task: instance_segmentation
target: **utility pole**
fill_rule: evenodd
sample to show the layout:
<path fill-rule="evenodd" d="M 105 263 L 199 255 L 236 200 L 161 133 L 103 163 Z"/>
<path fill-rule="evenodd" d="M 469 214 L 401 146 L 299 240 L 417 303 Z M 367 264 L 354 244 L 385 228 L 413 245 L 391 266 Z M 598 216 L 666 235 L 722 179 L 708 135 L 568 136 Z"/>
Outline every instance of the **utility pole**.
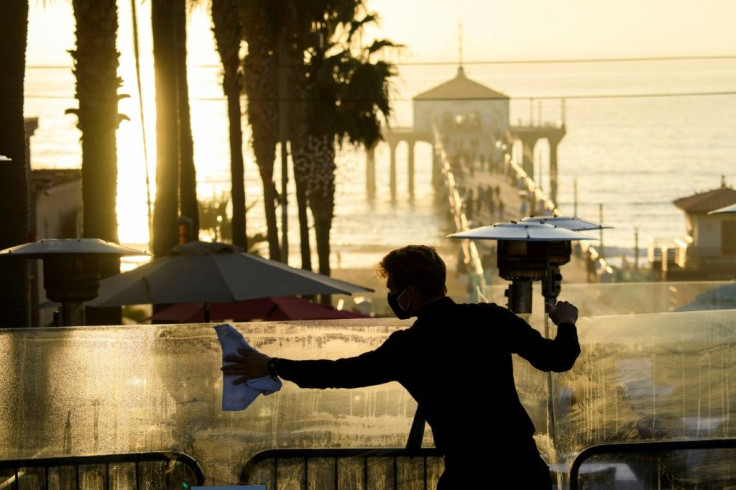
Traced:
<path fill-rule="evenodd" d="M 639 267 L 639 226 L 635 227 L 634 246 L 635 246 L 634 253 L 634 268 L 633 268 L 635 276 L 638 277 Z"/>
<path fill-rule="evenodd" d="M 603 227 L 601 227 L 600 230 L 600 249 L 599 253 L 600 257 L 605 258 L 604 250 L 603 233 Z M 603 223 L 603 203 L 599 204 L 599 223 Z"/>

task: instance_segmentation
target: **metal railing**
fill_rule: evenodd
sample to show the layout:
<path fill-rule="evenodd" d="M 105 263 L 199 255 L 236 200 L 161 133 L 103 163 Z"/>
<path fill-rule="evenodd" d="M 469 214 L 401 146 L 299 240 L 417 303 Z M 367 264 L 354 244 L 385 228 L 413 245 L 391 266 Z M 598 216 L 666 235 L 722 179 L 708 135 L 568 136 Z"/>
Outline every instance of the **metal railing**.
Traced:
<path fill-rule="evenodd" d="M 444 468 L 442 456 L 436 448 L 424 448 L 413 450 L 402 448 L 374 448 L 316 449 L 271 449 L 256 454 L 245 465 L 241 473 L 241 484 L 266 485 L 267 490 L 278 490 L 284 488 L 319 488 L 320 490 L 349 488 L 355 490 L 374 488 L 386 489 L 415 488 L 433 489 Z"/>
<path fill-rule="evenodd" d="M 637 454 L 656 454 L 661 455 L 678 451 L 736 449 L 736 438 L 721 438 L 717 439 L 695 439 L 660 441 L 643 441 L 601 444 L 588 447 L 579 453 L 574 459 L 570 469 L 570 490 L 577 490 L 585 487 L 581 479 L 581 466 L 592 461 L 595 456 L 608 455 L 626 455 L 626 458 L 617 457 L 616 462 L 628 462 L 636 459 L 639 464 L 661 464 L 661 456 L 642 463 L 642 458 L 637 458 Z M 696 476 L 700 475 L 705 480 L 712 476 L 712 468 L 708 468 L 701 457 L 694 472 Z M 650 468 L 648 473 L 659 479 L 663 478 L 661 468 Z M 710 460 L 712 464 L 728 463 L 734 459 L 717 457 Z M 733 477 L 729 480 L 730 484 L 736 483 L 736 471 L 733 471 Z M 725 488 L 725 486 L 711 487 L 705 481 L 705 488 Z M 688 470 L 681 465 L 677 465 L 678 470 Z M 616 489 L 615 482 L 609 482 Z M 609 473 L 613 477 L 614 473 Z"/>
<path fill-rule="evenodd" d="M 59 489 L 70 489 L 91 490 L 121 488 L 129 489 L 168 490 L 187 488 L 203 484 L 205 480 L 204 474 L 198 462 L 189 455 L 178 452 L 141 452 L 131 453 L 20 459 L 12 460 L 0 460 L 0 489 L 29 489 L 36 490 Z"/>

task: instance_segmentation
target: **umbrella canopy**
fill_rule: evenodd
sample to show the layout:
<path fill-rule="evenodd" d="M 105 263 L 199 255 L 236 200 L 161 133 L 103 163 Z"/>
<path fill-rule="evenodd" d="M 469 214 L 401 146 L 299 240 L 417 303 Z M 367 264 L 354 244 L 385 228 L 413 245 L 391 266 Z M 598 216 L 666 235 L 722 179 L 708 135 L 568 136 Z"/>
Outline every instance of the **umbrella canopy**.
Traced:
<path fill-rule="evenodd" d="M 168 304 L 197 302 L 212 303 L 233 302 L 246 299 L 282 296 L 324 294 L 347 294 L 373 292 L 370 288 L 357 285 L 312 272 L 292 267 L 280 262 L 245 253 L 239 247 L 217 242 L 195 242 L 174 247 L 166 256 L 154 260 L 135 269 L 101 280 L 99 296 L 86 304 L 92 307 L 103 307 L 139 304 Z"/>
<path fill-rule="evenodd" d="M 283 296 L 252 299 L 229 303 L 214 303 L 209 306 L 210 321 L 224 321 L 228 320 L 239 321 L 261 320 L 266 321 L 289 320 L 314 320 L 360 318 L 369 318 L 369 315 L 343 310 L 339 310 L 332 307 L 312 302 L 296 296 Z M 206 318 L 206 311 L 203 303 L 178 303 L 153 314 L 151 320 L 157 323 L 171 322 L 180 323 L 203 322 Z"/>
<path fill-rule="evenodd" d="M 75 255 L 108 255 L 112 256 L 133 255 L 148 255 L 148 253 L 95 238 L 70 238 L 68 239 L 42 239 L 35 242 L 27 243 L 8 248 L 0 251 L 0 256 L 24 258 L 27 259 L 42 259 L 54 255 L 74 254 Z"/>
<path fill-rule="evenodd" d="M 732 309 L 736 308 L 736 283 L 732 283 L 719 286 L 700 294 L 694 298 L 694 300 L 676 309 L 675 311 L 692 311 L 722 309 Z"/>
<path fill-rule="evenodd" d="M 499 223 L 467 230 L 448 235 L 452 238 L 483 239 L 498 240 L 537 241 L 570 241 L 590 239 L 596 239 L 566 228 L 535 222 L 510 222 L 508 223 Z"/>
<path fill-rule="evenodd" d="M 736 204 L 731 204 L 733 205 L 726 206 L 709 212 L 708 214 L 713 214 L 732 213 L 736 213 Z"/>

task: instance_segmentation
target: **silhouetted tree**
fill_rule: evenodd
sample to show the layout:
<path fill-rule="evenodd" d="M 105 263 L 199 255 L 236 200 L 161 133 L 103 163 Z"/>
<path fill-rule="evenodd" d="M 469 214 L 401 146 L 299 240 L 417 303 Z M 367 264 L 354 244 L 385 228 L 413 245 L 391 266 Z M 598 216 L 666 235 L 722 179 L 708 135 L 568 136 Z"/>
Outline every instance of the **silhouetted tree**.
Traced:
<path fill-rule="evenodd" d="M 247 108 L 248 119 L 252 132 L 251 142 L 262 183 L 264 210 L 266 219 L 269 248 L 269 258 L 273 260 L 281 260 L 276 209 L 277 192 L 273 178 L 276 142 L 278 141 L 278 73 L 277 58 L 275 49 L 279 31 L 279 10 L 282 5 L 280 1 L 268 0 L 241 0 L 240 5 L 244 39 L 247 44 L 247 52 L 244 62 L 244 88 L 248 99 Z"/>
<path fill-rule="evenodd" d="M 354 2 L 351 8 L 343 10 L 338 9 L 324 21 L 316 24 L 326 42 L 321 46 L 316 46 L 309 60 L 309 80 L 307 98 L 308 137 L 306 150 L 312 160 L 307 193 L 310 208 L 313 216 L 319 263 L 319 273 L 330 276 L 330 233 L 334 216 L 335 192 L 336 149 L 345 143 L 370 148 L 381 139 L 381 118 L 387 122 L 391 111 L 390 98 L 390 81 L 397 74 L 394 65 L 383 60 L 372 61 L 387 48 L 401 47 L 387 40 L 377 40 L 367 47 L 356 45 L 355 38 L 367 24 L 377 21 L 375 15 L 369 13 L 356 20 L 362 9 L 362 2 Z"/>
<path fill-rule="evenodd" d="M 119 54 L 116 48 L 118 24 L 118 13 L 116 0 L 73 0 L 73 8 L 76 25 L 76 48 L 70 52 L 73 59 L 73 70 L 76 80 L 76 97 L 80 106 L 66 111 L 77 116 L 79 129 L 81 133 L 83 224 L 83 236 L 118 243 L 117 198 L 117 182 L 118 170 L 116 132 L 121 121 L 128 118 L 118 113 L 119 88 L 123 83 L 118 76 Z M 88 315 L 87 324 L 118 324 L 122 322 L 121 308 L 104 308 Z M 100 273 L 103 278 L 118 274 L 120 270 L 120 257 L 110 257 L 100 260 Z"/>
<path fill-rule="evenodd" d="M 152 250 L 155 258 L 163 256 L 178 243 L 179 134 L 178 115 L 177 47 L 176 34 L 176 4 L 185 0 L 151 0 L 151 5 L 156 102 L 156 145 L 157 151 L 155 207 L 154 205 Z"/>
<path fill-rule="evenodd" d="M 180 1 L 174 4 L 175 14 L 175 26 L 177 66 L 177 100 L 178 112 L 177 116 L 179 141 L 179 207 L 180 215 L 189 219 L 189 239 L 198 240 L 200 226 L 199 221 L 197 192 L 196 171 L 191 124 L 190 102 L 188 86 L 187 37 L 187 14 L 185 0 Z"/>
<path fill-rule="evenodd" d="M 238 0 L 211 0 L 211 12 L 213 24 L 213 30 L 223 69 L 223 90 L 227 99 L 229 130 L 232 218 L 231 224 L 232 230 L 232 243 L 248 250 L 246 222 L 245 169 L 244 171 L 243 140 L 241 121 L 242 117 L 240 99 L 242 87 L 241 79 L 242 73 L 240 66 L 240 50 L 242 39 L 242 27 L 239 15 Z"/>
<path fill-rule="evenodd" d="M 0 250 L 27 242 L 29 235 L 29 200 L 28 196 L 29 166 L 25 149 L 24 95 L 25 64 L 28 30 L 28 2 L 24 0 L 0 1 L 0 30 L 4 39 L 0 45 L 0 127 L 0 155 L 10 158 L 12 162 L 0 161 L 0 214 L 3 218 L 3 225 L 0 229 Z M 0 277 L 0 307 L 3 327 L 29 327 L 28 260 L 6 260 L 2 264 L 2 273 Z"/>

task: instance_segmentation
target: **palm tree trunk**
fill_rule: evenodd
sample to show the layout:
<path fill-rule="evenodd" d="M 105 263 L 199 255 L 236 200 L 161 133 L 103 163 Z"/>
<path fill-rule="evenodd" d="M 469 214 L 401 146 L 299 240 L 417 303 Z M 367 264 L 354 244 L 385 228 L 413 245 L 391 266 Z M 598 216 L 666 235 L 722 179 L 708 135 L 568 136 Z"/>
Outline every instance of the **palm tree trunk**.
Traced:
<path fill-rule="evenodd" d="M 116 40 L 118 24 L 116 0 L 74 0 L 77 45 L 72 54 L 76 79 L 76 96 L 79 102 L 79 108 L 73 111 L 78 117 L 78 126 L 81 132 L 83 199 L 83 236 L 91 238 L 97 238 L 114 242 L 118 242 L 118 227 L 116 209 L 117 187 L 117 157 L 116 134 L 120 119 L 118 112 L 118 90 L 120 83 L 117 72 L 119 55 L 116 49 Z"/>
<path fill-rule="evenodd" d="M 116 133 L 121 117 L 118 112 L 118 89 L 121 83 L 117 73 L 119 54 L 116 48 L 118 24 L 118 12 L 115 0 L 74 0 L 73 4 L 76 23 L 76 49 L 71 52 L 74 62 L 74 72 L 76 79 L 76 95 L 80 108 L 67 111 L 77 115 L 79 128 L 81 132 L 83 224 L 83 237 L 96 238 L 118 243 L 117 198 L 117 156 Z M 121 307 L 90 311 L 87 320 L 87 324 L 118 324 L 122 322 Z M 103 279 L 120 273 L 120 258 L 108 257 L 100 260 L 100 275 Z"/>
<path fill-rule="evenodd" d="M 278 226 L 276 215 L 276 190 L 273 178 L 276 145 L 278 140 L 278 87 L 276 83 L 278 70 L 276 56 L 276 34 L 278 30 L 278 4 L 270 0 L 245 0 L 240 3 L 244 36 L 248 46 L 248 53 L 245 58 L 244 86 L 248 101 L 247 112 L 252 131 L 252 138 L 251 142 L 262 182 L 264 206 L 267 228 L 267 238 L 269 246 L 269 257 L 273 260 L 281 260 Z"/>
<path fill-rule="evenodd" d="M 153 232 L 152 247 L 155 258 L 163 256 L 178 243 L 178 197 L 177 193 L 179 180 L 178 139 L 177 66 L 176 60 L 175 19 L 174 3 L 183 0 L 152 0 L 152 23 L 155 76 L 157 123 L 157 147 L 156 192 L 153 222 Z"/>
<path fill-rule="evenodd" d="M 308 208 L 308 193 L 309 177 L 311 173 L 311 164 L 307 150 L 308 132 L 306 94 L 306 81 L 303 57 L 304 48 L 297 40 L 287 43 L 288 49 L 288 92 L 290 96 L 290 106 L 288 124 L 288 128 L 292 158 L 299 227 L 301 268 L 307 270 L 312 271 Z M 296 27 L 288 30 L 296 31 Z"/>
<path fill-rule="evenodd" d="M 24 100 L 25 55 L 27 44 L 28 14 L 28 1 L 1 1 L 0 6 L 0 30 L 3 34 L 3 41 L 0 45 L 0 126 L 0 154 L 13 160 L 0 162 L 0 196 L 0 214 L 3 218 L 3 225 L 0 229 L 0 250 L 25 243 L 29 236 L 29 199 L 28 195 L 29 169 L 25 145 Z M 29 265 L 27 260 L 16 259 L 3 261 L 0 277 L 0 306 L 3 327 L 30 327 L 29 291 L 28 287 Z"/>
<path fill-rule="evenodd" d="M 239 54 L 242 27 L 240 21 L 237 0 L 212 0 L 211 9 L 213 24 L 213 29 L 218 50 L 223 67 L 223 91 L 227 98 L 228 110 L 230 154 L 232 216 L 231 227 L 233 244 L 248 250 L 246 223 L 245 173 L 244 167 L 243 140 L 241 121 L 242 117 L 240 102 L 240 98 L 242 86 L 239 70 L 240 63 Z"/>
<path fill-rule="evenodd" d="M 308 201 L 314 219 L 315 239 L 317 248 L 319 273 L 327 276 L 331 275 L 330 259 L 331 251 L 330 238 L 332 223 L 334 215 L 335 183 L 335 150 L 332 139 L 328 136 L 310 138 L 310 157 L 314 163 L 310 177 Z M 321 300 L 323 304 L 331 305 L 331 299 L 329 295 L 322 295 Z"/>
<path fill-rule="evenodd" d="M 185 0 L 174 3 L 177 52 L 177 78 L 179 146 L 179 155 L 180 173 L 179 194 L 181 215 L 187 219 L 188 236 L 184 237 L 180 235 L 180 239 L 197 240 L 199 236 L 199 211 L 197 195 L 196 169 L 193 158 L 193 144 L 187 74 L 187 18 Z"/>

